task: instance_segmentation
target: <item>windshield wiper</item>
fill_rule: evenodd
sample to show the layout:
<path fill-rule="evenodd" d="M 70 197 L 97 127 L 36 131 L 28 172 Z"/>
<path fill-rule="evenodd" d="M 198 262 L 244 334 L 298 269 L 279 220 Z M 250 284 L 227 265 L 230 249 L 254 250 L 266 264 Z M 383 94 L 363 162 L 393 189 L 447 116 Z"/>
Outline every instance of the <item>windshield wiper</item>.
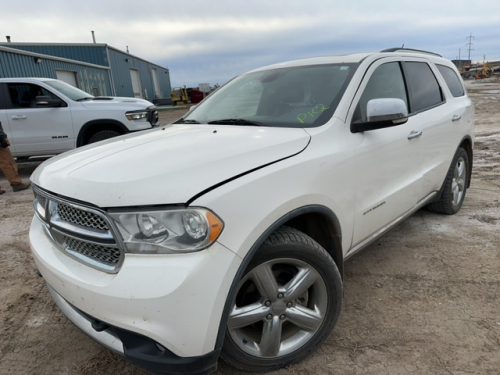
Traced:
<path fill-rule="evenodd" d="M 240 118 L 232 118 L 228 119 L 224 119 L 216 120 L 208 122 L 208 124 L 219 124 L 238 125 L 242 125 L 263 126 L 269 126 L 269 125 L 258 122 L 248 120 Z"/>
<path fill-rule="evenodd" d="M 93 97 L 84 97 L 80 98 L 76 100 L 77 102 L 89 100 L 93 100 L 95 98 Z"/>
<path fill-rule="evenodd" d="M 182 118 L 173 123 L 176 124 L 184 123 L 191 124 L 200 124 L 200 122 L 196 120 L 186 120 Z"/>

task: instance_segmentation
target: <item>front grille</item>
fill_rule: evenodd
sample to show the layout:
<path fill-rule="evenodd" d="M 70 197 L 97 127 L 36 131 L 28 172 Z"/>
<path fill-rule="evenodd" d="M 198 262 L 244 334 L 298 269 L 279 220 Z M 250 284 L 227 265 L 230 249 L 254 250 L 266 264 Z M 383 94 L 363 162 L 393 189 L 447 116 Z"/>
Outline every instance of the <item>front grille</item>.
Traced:
<path fill-rule="evenodd" d="M 159 122 L 159 114 L 157 110 L 152 110 L 149 114 L 149 122 L 150 122 L 152 126 L 157 126 Z"/>
<path fill-rule="evenodd" d="M 120 259 L 120 252 L 118 248 L 109 247 L 97 244 L 87 242 L 64 236 L 64 244 L 67 246 L 67 250 L 76 252 L 84 256 L 100 262 L 104 262 L 109 264 L 114 265 L 118 263 Z"/>
<path fill-rule="evenodd" d="M 57 212 L 61 219 L 67 222 L 78 225 L 95 229 L 107 231 L 110 229 L 106 223 L 103 218 L 93 213 L 70 206 L 65 204 L 59 203 L 57 206 Z"/>
<path fill-rule="evenodd" d="M 74 203 L 70 200 L 57 197 L 34 186 L 35 198 L 34 207 L 38 217 L 45 223 L 46 232 L 60 250 L 73 258 L 94 268 L 110 273 L 117 273 L 124 259 L 124 253 L 119 240 L 119 235 L 115 232 L 105 211 L 89 206 L 84 203 Z"/>
<path fill-rule="evenodd" d="M 46 206 L 47 200 L 44 196 L 37 194 L 36 195 L 36 199 L 41 206 L 44 207 Z"/>

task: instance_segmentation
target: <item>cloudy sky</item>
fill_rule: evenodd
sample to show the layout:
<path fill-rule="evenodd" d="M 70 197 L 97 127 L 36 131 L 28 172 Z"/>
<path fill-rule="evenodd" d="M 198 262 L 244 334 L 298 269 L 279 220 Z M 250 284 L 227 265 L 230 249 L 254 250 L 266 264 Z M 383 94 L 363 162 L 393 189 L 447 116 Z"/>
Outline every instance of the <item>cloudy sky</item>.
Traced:
<path fill-rule="evenodd" d="M 457 59 L 461 48 L 461 58 L 467 58 L 466 36 L 474 35 L 471 57 L 473 61 L 482 61 L 485 54 L 487 60 L 500 60 L 500 9 L 498 1 L 430 0 L 397 1 L 381 0 L 328 1 L 316 0 L 279 0 L 215 1 L 189 0 L 185 1 L 115 0 L 88 0 L 81 2 L 71 0 L 45 1 L 33 0 L 15 1 L 0 0 L 0 37 L 11 36 L 13 42 L 82 43 L 92 42 L 90 30 L 95 30 L 97 42 L 125 50 L 127 45 L 131 53 L 170 69 L 172 85 L 196 85 L 201 82 L 222 84 L 237 74 L 265 65 L 293 59 L 342 53 L 373 51 L 399 46 L 434 51 L 450 59 Z"/>

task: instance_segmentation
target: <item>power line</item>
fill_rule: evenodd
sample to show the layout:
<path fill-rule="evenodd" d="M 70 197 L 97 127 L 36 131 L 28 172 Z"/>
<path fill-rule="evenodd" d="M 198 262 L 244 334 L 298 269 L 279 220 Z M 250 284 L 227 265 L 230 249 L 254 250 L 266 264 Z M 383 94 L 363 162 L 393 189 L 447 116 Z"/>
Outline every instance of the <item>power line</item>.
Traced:
<path fill-rule="evenodd" d="M 474 38 L 474 37 L 471 32 L 470 36 L 466 37 L 466 40 L 468 40 L 468 43 L 466 43 L 466 46 L 468 46 L 468 59 L 472 64 L 471 60 L 470 55 L 471 51 L 473 51 L 472 46 L 474 43 L 472 43 L 472 41 Z"/>

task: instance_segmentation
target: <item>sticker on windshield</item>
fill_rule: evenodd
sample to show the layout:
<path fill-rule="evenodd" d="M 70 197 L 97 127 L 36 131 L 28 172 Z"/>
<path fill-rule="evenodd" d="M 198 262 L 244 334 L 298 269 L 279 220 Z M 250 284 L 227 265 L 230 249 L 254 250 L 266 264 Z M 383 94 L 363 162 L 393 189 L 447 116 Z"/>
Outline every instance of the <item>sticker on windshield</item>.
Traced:
<path fill-rule="evenodd" d="M 350 68 L 347 66 L 342 66 L 341 65 L 340 70 L 347 70 Z"/>
<path fill-rule="evenodd" d="M 331 107 L 326 107 L 322 104 L 319 104 L 312 108 L 313 109 L 309 112 L 303 113 L 297 115 L 297 119 L 300 123 L 304 124 L 308 116 L 314 118 L 315 116 L 320 114 L 326 110 Z"/>

